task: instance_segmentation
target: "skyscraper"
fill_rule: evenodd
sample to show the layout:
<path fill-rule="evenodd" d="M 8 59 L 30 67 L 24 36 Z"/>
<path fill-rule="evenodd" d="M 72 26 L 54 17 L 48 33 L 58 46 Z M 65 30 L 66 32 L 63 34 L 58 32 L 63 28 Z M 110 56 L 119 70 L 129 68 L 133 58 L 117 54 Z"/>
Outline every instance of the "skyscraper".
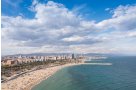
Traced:
<path fill-rule="evenodd" d="M 72 59 L 75 59 L 75 57 L 73 53 L 72 55 Z"/>

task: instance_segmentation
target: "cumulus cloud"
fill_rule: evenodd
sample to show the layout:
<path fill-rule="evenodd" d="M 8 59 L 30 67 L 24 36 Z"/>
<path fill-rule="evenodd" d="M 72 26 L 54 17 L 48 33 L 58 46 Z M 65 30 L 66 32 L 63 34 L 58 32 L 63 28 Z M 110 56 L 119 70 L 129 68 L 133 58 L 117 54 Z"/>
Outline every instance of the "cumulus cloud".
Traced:
<path fill-rule="evenodd" d="M 120 6 L 113 10 L 112 11 L 113 15 L 111 19 L 104 20 L 98 23 L 97 26 L 101 28 L 107 29 L 111 29 L 109 28 L 116 30 L 124 30 L 122 31 L 127 30 L 125 31 L 131 30 L 135 30 L 136 26 L 136 5 L 130 6 L 126 5 L 128 6 Z"/>
<path fill-rule="evenodd" d="M 91 52 L 110 52 L 116 50 L 108 45 L 112 42 L 116 42 L 117 39 L 121 42 L 127 42 L 122 39 L 126 38 L 130 40 L 132 40 L 136 38 L 135 32 L 136 28 L 136 7 L 135 5 L 131 6 L 127 5 L 128 6 L 120 6 L 115 9 L 111 11 L 113 15 L 110 19 L 108 19 L 101 21 L 97 23 L 94 21 L 88 20 L 88 21 L 81 15 L 76 14 L 75 10 L 70 10 L 67 8 L 62 4 L 53 2 L 54 1 L 49 1 L 45 4 L 38 2 L 34 0 L 32 4 L 29 8 L 32 12 L 35 12 L 35 17 L 32 19 L 23 18 L 22 16 L 13 17 L 9 16 L 2 16 L 2 47 L 5 51 L 5 48 L 10 46 L 11 45 L 15 46 L 14 47 L 14 48 L 18 47 L 22 48 L 26 47 L 37 48 L 36 51 L 41 50 L 41 52 L 57 52 L 62 51 L 68 52 L 72 51 L 72 52 L 76 51 Z M 10 44 L 7 43 L 10 42 Z M 118 44 L 120 44 L 119 41 Z M 89 49 L 84 49 L 87 48 Z"/>
<path fill-rule="evenodd" d="M 91 22 L 84 21 L 80 16 L 78 16 L 73 12 L 69 10 L 63 5 L 58 3 L 54 3 L 53 1 L 48 1 L 48 3 L 46 4 L 42 4 L 34 1 L 31 7 L 36 12 L 35 17 L 34 19 L 26 19 L 20 16 L 16 17 L 2 16 L 2 21 L 3 31 L 5 38 L 7 38 L 19 41 L 25 41 L 22 43 L 18 42 L 21 44 L 23 44 L 29 46 L 42 46 L 46 44 L 55 44 L 53 43 L 60 44 L 64 44 L 64 42 L 63 38 L 69 38 L 73 35 L 77 34 L 78 37 L 83 36 L 83 34 L 89 34 L 91 31 L 91 27 L 93 30 L 94 22 L 91 21 Z M 79 35 L 81 36 L 78 36 Z"/>

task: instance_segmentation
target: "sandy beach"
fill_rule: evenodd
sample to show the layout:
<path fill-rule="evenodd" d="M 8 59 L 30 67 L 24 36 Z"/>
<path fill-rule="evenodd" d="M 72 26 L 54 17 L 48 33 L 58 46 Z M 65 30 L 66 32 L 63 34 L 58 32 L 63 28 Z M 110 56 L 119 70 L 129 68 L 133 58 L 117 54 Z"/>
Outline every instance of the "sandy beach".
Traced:
<path fill-rule="evenodd" d="M 31 90 L 32 87 L 41 82 L 41 81 L 46 79 L 52 75 L 59 70 L 65 67 L 74 65 L 78 65 L 79 63 L 77 64 L 69 64 L 58 66 L 48 68 L 44 69 L 42 69 L 31 72 L 24 74 L 17 78 L 7 82 L 1 84 L 1 90 Z"/>

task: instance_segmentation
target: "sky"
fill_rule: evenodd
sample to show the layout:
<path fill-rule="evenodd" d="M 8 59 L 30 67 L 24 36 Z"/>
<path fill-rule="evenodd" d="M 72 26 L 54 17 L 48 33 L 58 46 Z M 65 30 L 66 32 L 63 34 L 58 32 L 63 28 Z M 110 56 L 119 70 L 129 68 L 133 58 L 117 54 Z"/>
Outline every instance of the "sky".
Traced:
<path fill-rule="evenodd" d="M 104 53 L 123 54 L 136 55 L 136 0 L 2 0 L 1 19 L 1 49 L 2 55 L 20 54 L 35 53 L 93 53 Z"/>

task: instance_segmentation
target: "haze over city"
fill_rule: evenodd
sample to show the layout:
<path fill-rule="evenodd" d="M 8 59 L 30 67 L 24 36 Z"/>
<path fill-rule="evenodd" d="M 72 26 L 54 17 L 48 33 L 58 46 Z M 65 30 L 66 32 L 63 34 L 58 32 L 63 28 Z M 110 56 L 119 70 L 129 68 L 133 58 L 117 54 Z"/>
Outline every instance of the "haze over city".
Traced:
<path fill-rule="evenodd" d="M 128 1 L 130 0 L 123 0 L 119 2 L 119 0 L 81 0 L 52 0 L 14 0 L 16 1 L 8 0 L 2 0 L 2 12 L 1 21 L 2 31 L 1 29 L 2 37 L 2 55 L 7 55 L 16 54 L 23 53 L 21 54 L 34 53 L 65 53 L 63 52 L 70 53 L 106 53 L 127 54 L 136 54 L 136 1 L 134 0 Z M 115 1 L 112 4 L 111 1 Z"/>

